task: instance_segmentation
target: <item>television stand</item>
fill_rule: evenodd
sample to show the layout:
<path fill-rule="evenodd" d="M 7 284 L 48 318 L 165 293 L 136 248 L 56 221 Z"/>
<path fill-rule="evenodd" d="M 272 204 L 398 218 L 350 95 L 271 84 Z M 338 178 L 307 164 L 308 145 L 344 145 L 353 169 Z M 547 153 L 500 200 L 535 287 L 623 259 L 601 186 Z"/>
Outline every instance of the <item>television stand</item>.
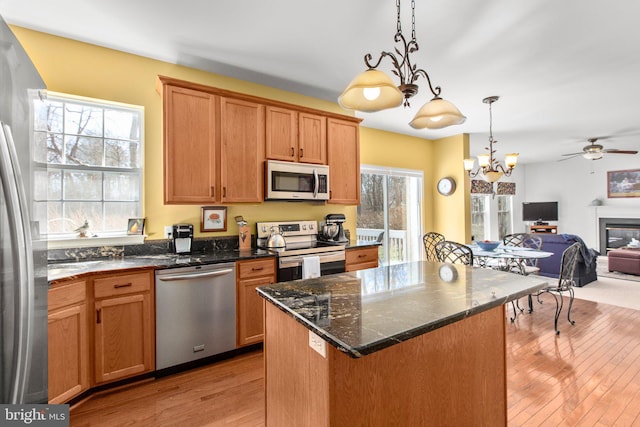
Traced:
<path fill-rule="evenodd" d="M 533 234 L 540 233 L 546 233 L 557 234 L 557 226 L 555 225 L 537 225 L 533 224 L 535 225 L 530 225 L 529 229 L 530 231 L 529 232 Z"/>

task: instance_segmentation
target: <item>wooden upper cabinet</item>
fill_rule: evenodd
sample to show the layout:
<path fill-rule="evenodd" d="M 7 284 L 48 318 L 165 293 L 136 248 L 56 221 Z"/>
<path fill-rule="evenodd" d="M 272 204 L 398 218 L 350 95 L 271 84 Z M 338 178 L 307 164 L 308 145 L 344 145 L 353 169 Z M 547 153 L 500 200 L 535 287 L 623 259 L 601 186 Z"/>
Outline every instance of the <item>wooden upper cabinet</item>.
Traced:
<path fill-rule="evenodd" d="M 275 160 L 288 161 L 297 161 L 298 151 L 298 125 L 297 112 L 287 109 L 271 106 L 266 106 L 266 158 Z"/>
<path fill-rule="evenodd" d="M 205 92 L 165 84 L 163 89 L 164 153 L 164 203 L 169 204 L 209 203 L 220 201 L 219 189 L 216 177 L 218 168 L 217 157 L 218 107 L 219 97 Z"/>
<path fill-rule="evenodd" d="M 327 126 L 326 117 L 319 115 L 300 112 L 298 123 L 299 129 L 299 138 L 298 142 L 299 150 L 299 162 L 319 164 L 327 164 Z"/>
<path fill-rule="evenodd" d="M 327 124 L 327 150 L 328 164 L 330 168 L 330 198 L 329 203 L 354 205 L 360 204 L 360 171 L 359 148 L 359 123 L 351 121 L 329 118 Z"/>
<path fill-rule="evenodd" d="M 294 110 L 272 106 L 266 106 L 266 158 L 275 160 L 321 164 L 326 164 L 326 118 L 320 115 L 303 112 L 298 112 Z"/>
<path fill-rule="evenodd" d="M 221 199 L 222 203 L 243 202 L 263 202 L 263 165 L 265 157 L 265 105 L 237 99 L 221 97 L 220 109 L 221 167 L 221 180 L 222 192 Z"/>

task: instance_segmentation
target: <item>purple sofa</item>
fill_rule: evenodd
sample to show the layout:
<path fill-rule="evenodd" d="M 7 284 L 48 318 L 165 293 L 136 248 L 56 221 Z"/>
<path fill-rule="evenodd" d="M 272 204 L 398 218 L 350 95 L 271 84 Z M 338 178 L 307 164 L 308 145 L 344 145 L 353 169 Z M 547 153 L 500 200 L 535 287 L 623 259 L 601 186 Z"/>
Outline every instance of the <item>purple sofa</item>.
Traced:
<path fill-rule="evenodd" d="M 581 287 L 597 279 L 596 269 L 597 265 L 597 257 L 599 254 L 596 250 L 588 248 L 581 238 L 575 235 L 567 234 L 550 234 L 538 233 L 534 235 L 542 239 L 542 245 L 541 250 L 555 253 L 551 257 L 538 260 L 539 274 L 540 275 L 557 279 L 560 273 L 561 261 L 563 251 L 576 242 L 581 242 L 581 247 L 580 255 L 574 276 L 574 281 L 576 286 Z"/>

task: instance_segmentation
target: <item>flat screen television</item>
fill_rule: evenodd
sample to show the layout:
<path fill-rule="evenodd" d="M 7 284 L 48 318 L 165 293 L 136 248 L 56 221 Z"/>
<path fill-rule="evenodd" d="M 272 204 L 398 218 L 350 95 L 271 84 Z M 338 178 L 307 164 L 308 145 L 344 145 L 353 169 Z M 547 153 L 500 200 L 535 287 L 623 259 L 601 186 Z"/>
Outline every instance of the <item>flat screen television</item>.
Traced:
<path fill-rule="evenodd" d="M 523 221 L 533 221 L 537 222 L 552 221 L 558 221 L 558 202 L 523 202 L 522 207 L 522 211 Z"/>

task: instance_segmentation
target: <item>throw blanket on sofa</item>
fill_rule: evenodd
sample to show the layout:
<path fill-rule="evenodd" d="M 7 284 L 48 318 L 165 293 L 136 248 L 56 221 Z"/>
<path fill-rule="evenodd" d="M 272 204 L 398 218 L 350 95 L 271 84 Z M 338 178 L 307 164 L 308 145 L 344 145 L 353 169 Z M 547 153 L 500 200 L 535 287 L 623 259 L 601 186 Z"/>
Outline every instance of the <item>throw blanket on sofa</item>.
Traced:
<path fill-rule="evenodd" d="M 584 241 L 580 237 L 576 235 L 570 234 L 559 234 L 565 241 L 574 241 L 580 243 L 580 253 L 586 265 L 586 271 L 589 272 L 592 264 L 599 254 L 599 252 L 591 248 L 588 248 Z"/>

